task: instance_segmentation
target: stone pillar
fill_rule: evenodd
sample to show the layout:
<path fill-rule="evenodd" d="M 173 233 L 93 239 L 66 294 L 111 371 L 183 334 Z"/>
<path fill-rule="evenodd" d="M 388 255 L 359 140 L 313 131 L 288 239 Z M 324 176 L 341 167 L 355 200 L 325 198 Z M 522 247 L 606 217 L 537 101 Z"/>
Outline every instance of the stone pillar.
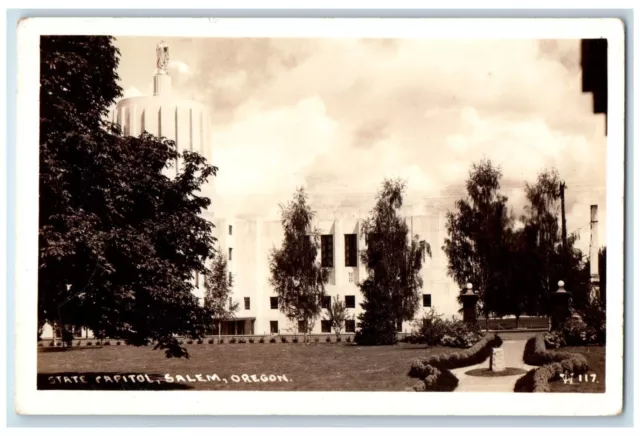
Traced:
<path fill-rule="evenodd" d="M 551 330 L 560 330 L 564 324 L 570 317 L 569 302 L 571 294 L 565 290 L 563 281 L 558 281 L 558 291 L 551 293 L 551 307 L 552 311 L 551 322 Z"/>
<path fill-rule="evenodd" d="M 473 287 L 471 283 L 466 284 L 467 291 L 462 293 L 463 313 L 463 318 L 464 322 L 471 324 L 477 324 L 477 304 L 479 297 L 476 293 L 473 292 Z"/>
<path fill-rule="evenodd" d="M 504 348 L 493 348 L 490 361 L 490 367 L 491 371 L 496 372 L 501 372 L 506 369 L 504 353 Z"/>

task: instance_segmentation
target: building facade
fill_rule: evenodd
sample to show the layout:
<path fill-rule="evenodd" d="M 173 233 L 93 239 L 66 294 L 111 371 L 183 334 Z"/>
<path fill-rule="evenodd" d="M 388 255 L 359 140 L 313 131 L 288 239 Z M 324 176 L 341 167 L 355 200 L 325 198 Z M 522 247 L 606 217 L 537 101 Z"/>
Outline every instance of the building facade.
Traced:
<path fill-rule="evenodd" d="M 276 293 L 269 283 L 270 272 L 269 259 L 272 249 L 280 247 L 284 237 L 281 221 L 274 219 L 260 219 L 218 218 L 214 220 L 219 251 L 227 255 L 229 272 L 233 275 L 233 301 L 240 304 L 234 319 L 226 322 L 222 330 L 223 334 L 244 334 L 261 335 L 298 333 L 301 329 L 297 321 L 292 322 L 279 310 Z M 366 278 L 366 270 L 360 259 L 360 252 L 366 248 L 362 230 L 362 219 L 333 213 L 334 217 L 320 215 L 315 224 L 321 235 L 318 261 L 329 270 L 329 281 L 325 288 L 327 297 L 323 305 L 330 305 L 336 298 L 344 301 L 352 319 L 343 325 L 342 332 L 355 333 L 358 315 L 362 312 L 361 304 L 363 300 L 357 283 Z M 412 237 L 416 235 L 430 244 L 433 257 L 427 257 L 420 273 L 423 280 L 420 302 L 421 310 L 415 314 L 417 319 L 422 311 L 433 309 L 448 316 L 456 315 L 460 308 L 457 298 L 459 291 L 451 278 L 447 276 L 447 259 L 442 247 L 445 235 L 445 212 L 441 210 L 429 214 L 408 216 L 406 220 Z M 328 310 L 324 309 L 313 327 L 312 333 L 334 333 L 329 323 Z M 411 331 L 411 322 L 406 322 L 397 328 L 399 332 Z"/>

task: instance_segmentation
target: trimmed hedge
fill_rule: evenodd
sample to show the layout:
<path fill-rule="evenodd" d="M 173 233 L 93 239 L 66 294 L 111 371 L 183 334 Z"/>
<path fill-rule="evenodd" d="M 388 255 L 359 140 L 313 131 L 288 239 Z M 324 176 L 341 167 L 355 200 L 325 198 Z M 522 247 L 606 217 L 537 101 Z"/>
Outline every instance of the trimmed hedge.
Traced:
<path fill-rule="evenodd" d="M 586 357 L 580 353 L 560 352 L 546 349 L 545 342 L 545 335 L 541 333 L 529 339 L 526 344 L 523 357 L 524 362 L 530 365 L 536 365 L 541 367 L 531 370 L 517 381 L 514 387 L 514 392 L 532 392 L 541 393 L 550 392 L 550 382 L 560 379 L 562 374 L 568 373 L 576 375 L 585 374 L 588 370 L 588 365 Z"/>
<path fill-rule="evenodd" d="M 450 353 L 444 353 L 428 357 L 429 358 L 414 360 L 407 375 L 413 378 L 419 378 L 421 381 L 413 387 L 413 391 L 452 391 L 458 386 L 458 379 L 448 370 L 456 368 L 470 366 L 483 362 L 490 357 L 493 348 L 501 347 L 503 341 L 497 334 L 487 334 L 483 338 L 470 348 L 463 351 Z"/>

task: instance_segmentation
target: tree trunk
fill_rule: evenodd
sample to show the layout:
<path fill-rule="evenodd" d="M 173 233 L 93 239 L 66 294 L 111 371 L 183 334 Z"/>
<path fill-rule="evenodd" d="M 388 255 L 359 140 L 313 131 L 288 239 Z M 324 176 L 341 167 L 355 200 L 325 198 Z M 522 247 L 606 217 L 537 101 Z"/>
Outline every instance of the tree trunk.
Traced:
<path fill-rule="evenodd" d="M 520 328 L 519 327 L 519 321 L 520 315 L 518 314 L 516 314 L 516 329 Z"/>

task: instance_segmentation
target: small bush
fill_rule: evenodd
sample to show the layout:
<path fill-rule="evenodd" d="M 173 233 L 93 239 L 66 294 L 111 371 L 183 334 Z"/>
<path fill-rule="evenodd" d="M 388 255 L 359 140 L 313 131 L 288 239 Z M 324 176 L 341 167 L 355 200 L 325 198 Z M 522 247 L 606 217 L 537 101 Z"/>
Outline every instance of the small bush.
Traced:
<path fill-rule="evenodd" d="M 229 344 L 235 344 L 237 342 L 236 339 L 237 338 L 232 338 L 229 340 Z"/>
<path fill-rule="evenodd" d="M 186 341 L 188 342 L 186 343 L 189 345 L 191 345 L 195 342 L 191 339 L 190 339 Z"/>
<path fill-rule="evenodd" d="M 342 338 L 341 337 L 337 337 L 336 342 L 341 342 L 342 340 Z"/>
<path fill-rule="evenodd" d="M 283 343 L 287 343 L 288 341 L 286 337 L 282 336 L 281 338 L 281 342 Z"/>
<path fill-rule="evenodd" d="M 411 343 L 420 343 L 431 346 L 437 345 L 458 348 L 468 348 L 482 339 L 482 333 L 478 324 L 469 324 L 456 318 L 446 319 L 432 308 L 423 318 L 414 323 L 413 328 L 413 332 L 405 338 L 405 341 Z"/>
<path fill-rule="evenodd" d="M 352 340 L 351 336 L 347 336 L 346 341 L 347 342 L 349 343 L 353 341 Z"/>
<path fill-rule="evenodd" d="M 208 344 L 214 344 L 214 342 L 215 342 L 213 338 L 212 338 L 208 340 Z"/>
<path fill-rule="evenodd" d="M 105 346 L 109 346 L 111 345 L 110 341 L 106 341 L 102 344 Z"/>
<path fill-rule="evenodd" d="M 43 347 L 43 343 L 42 342 L 38 342 L 38 347 Z"/>
<path fill-rule="evenodd" d="M 252 344 L 254 343 L 254 338 L 249 338 L 248 342 Z"/>
<path fill-rule="evenodd" d="M 224 338 L 220 338 L 218 343 L 220 344 L 224 344 L 225 342 Z"/>
<path fill-rule="evenodd" d="M 203 340 L 202 339 L 198 339 L 197 342 L 198 346 L 199 345 L 203 344 Z"/>
<path fill-rule="evenodd" d="M 427 391 L 432 392 L 436 391 L 443 392 L 452 392 L 458 385 L 458 379 L 447 369 L 435 367 L 427 364 L 424 369 L 424 376 L 423 380 L 414 386 L 412 390 L 419 392 L 423 392 Z"/>
<path fill-rule="evenodd" d="M 60 347 L 64 344 L 61 342 L 57 342 L 56 345 L 58 347 Z"/>
<path fill-rule="evenodd" d="M 54 341 L 50 341 L 48 345 L 52 347 L 55 346 L 55 342 Z"/>
<path fill-rule="evenodd" d="M 118 345 L 121 345 L 121 343 L 122 342 L 118 341 L 117 340 L 116 345 L 120 346 Z"/>
<path fill-rule="evenodd" d="M 184 345 L 184 340 L 179 340 L 178 343 L 180 345 Z M 119 346 L 119 343 L 118 344 Z"/>
<path fill-rule="evenodd" d="M 259 343 L 264 344 L 265 342 L 264 336 L 263 338 L 262 336 L 259 340 Z"/>
<path fill-rule="evenodd" d="M 239 344 L 246 344 L 247 342 L 248 341 L 244 338 L 240 338 L 238 341 Z"/>
<path fill-rule="evenodd" d="M 275 337 L 271 337 L 269 342 L 271 343 L 275 343 L 277 342 Z"/>
<path fill-rule="evenodd" d="M 292 342 L 294 343 L 298 343 L 298 338 L 296 337 L 294 337 Z"/>
<path fill-rule="evenodd" d="M 89 341 L 85 344 L 88 346 L 92 346 L 93 345 L 91 341 Z"/>
<path fill-rule="evenodd" d="M 318 343 L 319 342 L 319 338 L 318 337 L 314 337 L 314 342 Z"/>
<path fill-rule="evenodd" d="M 545 334 L 545 344 L 547 348 L 551 348 L 553 349 L 562 347 L 566 345 L 565 339 L 563 333 L 557 331 L 553 331 Z"/>
<path fill-rule="evenodd" d="M 331 341 L 331 337 L 326 337 L 326 342 L 330 343 Z"/>

